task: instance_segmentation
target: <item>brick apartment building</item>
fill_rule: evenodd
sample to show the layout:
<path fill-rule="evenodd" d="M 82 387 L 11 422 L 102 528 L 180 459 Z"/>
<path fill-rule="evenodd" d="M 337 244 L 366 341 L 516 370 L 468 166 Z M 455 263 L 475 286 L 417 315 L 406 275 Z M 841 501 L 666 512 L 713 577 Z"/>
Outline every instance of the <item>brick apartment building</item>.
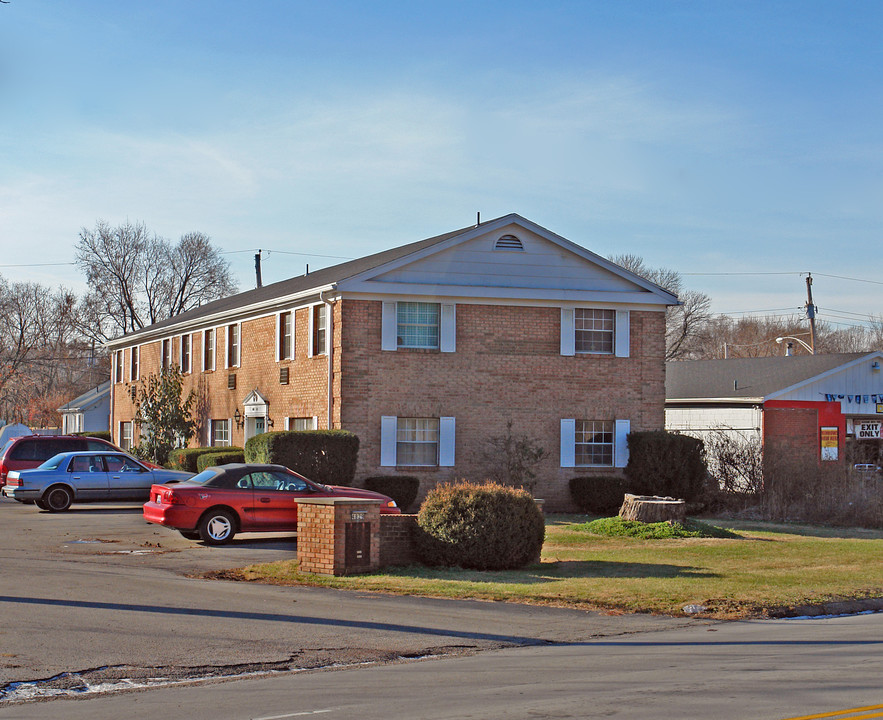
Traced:
<path fill-rule="evenodd" d="M 571 506 L 567 481 L 574 475 L 611 472 L 627 461 L 626 435 L 632 430 L 662 429 L 664 416 L 664 320 L 666 307 L 678 302 L 675 296 L 603 258 L 515 214 L 510 215 L 218 300 L 108 343 L 113 356 L 111 422 L 114 440 L 124 447 L 137 442 L 133 398 L 147 376 L 177 364 L 185 375 L 185 391 L 197 391 L 199 432 L 192 445 L 242 445 L 251 436 L 269 430 L 343 428 L 359 435 L 361 446 L 356 482 L 371 475 L 407 474 L 421 477 L 421 495 L 439 482 L 464 478 L 481 480 L 487 467 L 487 439 L 504 435 L 511 420 L 513 434 L 526 435 L 548 451 L 538 468 L 537 494 L 554 510 Z"/>

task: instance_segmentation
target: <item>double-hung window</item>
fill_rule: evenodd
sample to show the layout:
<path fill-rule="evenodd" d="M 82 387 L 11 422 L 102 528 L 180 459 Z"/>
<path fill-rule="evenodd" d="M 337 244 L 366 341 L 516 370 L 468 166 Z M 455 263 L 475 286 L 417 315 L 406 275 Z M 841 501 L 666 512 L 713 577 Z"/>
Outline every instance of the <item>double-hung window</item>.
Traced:
<path fill-rule="evenodd" d="M 310 313 L 310 339 L 309 356 L 317 356 L 327 354 L 328 350 L 327 345 L 327 320 L 328 318 L 327 307 L 324 303 L 312 306 Z"/>
<path fill-rule="evenodd" d="M 130 373 L 129 377 L 130 381 L 137 381 L 139 378 L 139 370 L 140 350 L 140 346 L 133 346 L 130 351 Z"/>
<path fill-rule="evenodd" d="M 124 363 L 123 354 L 123 350 L 117 350 L 114 357 L 115 361 L 114 363 L 115 367 L 115 383 L 119 383 L 123 382 L 123 376 L 124 372 L 123 367 Z"/>
<path fill-rule="evenodd" d="M 180 369 L 182 373 L 186 374 L 191 372 L 191 334 L 186 334 L 181 336 L 180 341 Z"/>
<path fill-rule="evenodd" d="M 630 431 L 630 420 L 577 419 L 561 419 L 561 467 L 625 467 L 628 460 L 628 448 L 627 437 Z"/>
<path fill-rule="evenodd" d="M 164 372 L 170 371 L 172 364 L 172 343 L 171 339 L 163 339 L 161 346 L 161 370 Z"/>
<path fill-rule="evenodd" d="M 237 322 L 227 326 L 227 357 L 227 368 L 239 367 L 241 354 L 240 341 L 240 326 Z"/>
<path fill-rule="evenodd" d="M 614 310 L 576 308 L 574 315 L 575 341 L 575 353 L 595 353 L 612 354 L 614 350 L 614 341 L 616 316 Z"/>
<path fill-rule="evenodd" d="M 127 451 L 131 450 L 133 446 L 133 423 L 130 421 L 121 421 L 119 425 L 119 445 L 122 450 Z"/>
<path fill-rule="evenodd" d="M 279 313 L 277 317 L 277 361 L 293 359 L 294 341 L 294 315 L 293 311 Z"/>
<path fill-rule="evenodd" d="M 382 306 L 382 332 L 381 349 L 387 351 L 392 351 L 400 349 L 423 349 L 436 350 L 443 352 L 456 352 L 456 305 L 452 303 L 440 303 L 417 301 L 383 301 Z"/>
<path fill-rule="evenodd" d="M 230 429 L 230 419 L 214 419 L 210 421 L 211 434 L 210 441 L 212 446 L 231 446 Z"/>
<path fill-rule="evenodd" d="M 439 345 L 440 317 L 440 307 L 439 303 L 415 302 L 397 302 L 397 347 L 408 348 L 438 349 Z"/>
<path fill-rule="evenodd" d="M 454 466 L 455 457 L 455 417 L 408 417 L 382 416 L 381 421 L 381 466 L 440 467 Z"/>
<path fill-rule="evenodd" d="M 561 312 L 561 355 L 612 355 L 618 357 L 629 357 L 630 349 L 630 311 L 599 308 L 574 308 L 562 307 Z"/>
<path fill-rule="evenodd" d="M 286 430 L 293 431 L 308 431 L 317 429 L 317 419 L 314 415 L 310 417 L 290 417 L 286 418 Z"/>
<path fill-rule="evenodd" d="M 215 370 L 215 330 L 212 328 L 206 328 L 203 333 L 203 371 L 208 372 Z"/>

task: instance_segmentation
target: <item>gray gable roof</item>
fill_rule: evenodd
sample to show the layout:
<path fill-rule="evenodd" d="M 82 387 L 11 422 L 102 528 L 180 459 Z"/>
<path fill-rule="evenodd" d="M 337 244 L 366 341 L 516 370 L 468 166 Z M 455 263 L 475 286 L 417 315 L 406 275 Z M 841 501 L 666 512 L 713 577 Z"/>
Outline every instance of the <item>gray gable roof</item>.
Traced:
<path fill-rule="evenodd" d="M 57 409 L 61 412 L 77 412 L 93 406 L 101 401 L 110 397 L 110 381 L 108 380 L 89 390 L 85 393 L 70 401 Z"/>
<path fill-rule="evenodd" d="M 252 314 L 259 309 L 271 309 L 275 300 L 280 302 L 293 297 L 310 302 L 319 299 L 320 292 L 401 261 L 405 262 L 436 246 L 444 247 L 468 238 L 474 233 L 493 230 L 494 226 L 515 223 L 534 230 L 543 236 L 634 284 L 660 305 L 672 305 L 678 302 L 676 296 L 651 282 L 513 213 L 505 216 L 370 255 L 224 298 L 206 304 L 105 343 L 105 347 L 114 348 L 136 343 L 169 333 L 172 328 L 197 326 L 202 322 L 208 323 L 222 317 L 226 323 Z"/>
<path fill-rule="evenodd" d="M 470 227 L 458 230 L 394 248 L 274 283 L 217 300 L 159 322 L 106 344 L 112 346 L 121 340 L 130 341 L 148 333 L 185 323 L 191 323 L 220 314 L 231 313 L 240 309 L 296 294 L 320 289 L 406 256 L 459 235 Z"/>
<path fill-rule="evenodd" d="M 843 353 L 837 354 L 805 355 L 692 361 L 675 361 L 666 364 L 666 401 L 693 399 L 724 399 L 743 401 L 766 398 L 772 394 L 811 379 L 873 353 Z"/>

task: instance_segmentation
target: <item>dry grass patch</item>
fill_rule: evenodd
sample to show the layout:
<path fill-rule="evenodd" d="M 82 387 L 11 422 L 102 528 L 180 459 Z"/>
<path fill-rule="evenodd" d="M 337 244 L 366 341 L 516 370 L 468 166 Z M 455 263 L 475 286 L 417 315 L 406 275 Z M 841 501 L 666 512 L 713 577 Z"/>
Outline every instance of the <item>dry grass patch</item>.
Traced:
<path fill-rule="evenodd" d="M 734 537 L 717 538 L 695 537 L 644 540 L 630 537 L 597 535 L 586 530 L 586 516 L 548 516 L 541 562 L 520 570 L 492 572 L 416 566 L 387 569 L 378 573 L 337 578 L 299 573 L 296 560 L 252 566 L 224 574 L 226 578 L 282 584 L 300 584 L 438 597 L 469 598 L 635 612 L 681 614 L 687 605 L 705 606 L 704 615 L 718 617 L 761 616 L 791 608 L 848 600 L 883 598 L 883 531 L 838 529 L 735 521 L 710 521 L 711 525 L 728 530 Z"/>

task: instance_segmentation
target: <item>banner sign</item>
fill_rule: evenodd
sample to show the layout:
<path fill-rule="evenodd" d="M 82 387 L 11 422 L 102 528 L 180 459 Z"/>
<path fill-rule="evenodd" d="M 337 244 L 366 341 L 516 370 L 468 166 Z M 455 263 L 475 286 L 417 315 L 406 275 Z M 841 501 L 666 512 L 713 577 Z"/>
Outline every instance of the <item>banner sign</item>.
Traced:
<path fill-rule="evenodd" d="M 883 412 L 883 393 L 861 395 L 821 393 L 827 402 L 844 401 L 848 404 L 863 405 L 875 405 L 874 411 L 868 408 L 866 412 L 874 412 L 879 413 Z"/>

